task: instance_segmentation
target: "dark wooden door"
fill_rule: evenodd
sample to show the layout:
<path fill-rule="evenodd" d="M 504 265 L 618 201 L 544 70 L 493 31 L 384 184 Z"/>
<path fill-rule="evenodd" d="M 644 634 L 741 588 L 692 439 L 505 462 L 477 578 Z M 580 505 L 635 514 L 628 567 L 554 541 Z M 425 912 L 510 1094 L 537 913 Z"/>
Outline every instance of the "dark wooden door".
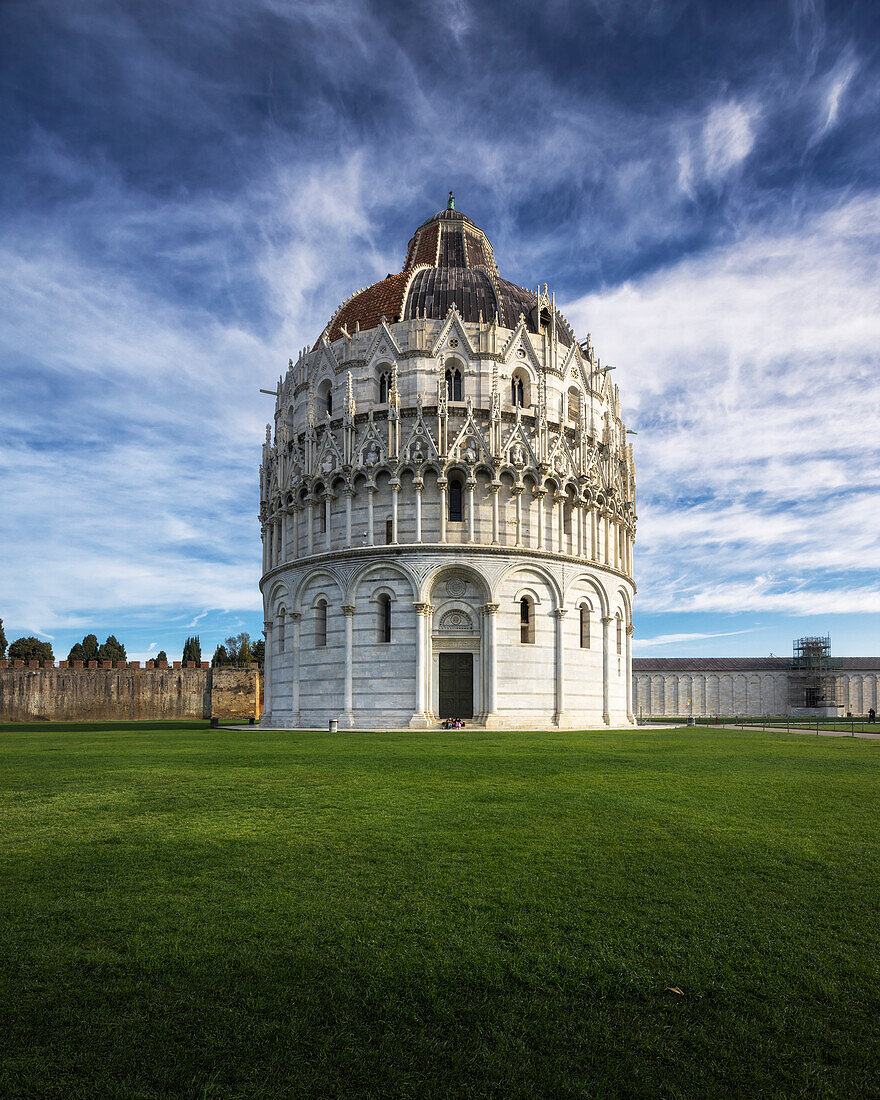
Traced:
<path fill-rule="evenodd" d="M 473 655 L 469 653 L 439 653 L 439 718 L 473 718 Z"/>

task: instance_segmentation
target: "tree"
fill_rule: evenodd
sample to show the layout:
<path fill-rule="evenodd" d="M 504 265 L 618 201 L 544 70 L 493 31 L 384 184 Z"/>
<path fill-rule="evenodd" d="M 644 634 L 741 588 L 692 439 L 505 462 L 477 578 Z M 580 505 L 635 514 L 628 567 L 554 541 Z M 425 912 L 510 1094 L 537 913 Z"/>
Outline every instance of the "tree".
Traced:
<path fill-rule="evenodd" d="M 154 660 L 157 665 L 162 664 L 167 664 L 168 662 L 167 654 L 164 650 L 160 650 L 157 654 Z"/>
<path fill-rule="evenodd" d="M 250 664 L 253 658 L 249 634 L 245 631 L 235 636 L 231 636 L 225 639 L 225 646 L 232 664 L 238 667 Z"/>
<path fill-rule="evenodd" d="M 42 641 L 33 636 L 16 639 L 9 647 L 9 660 L 32 660 L 55 661 L 51 643 Z"/>
<path fill-rule="evenodd" d="M 97 636 L 93 634 L 85 635 L 82 643 L 83 651 L 83 660 L 87 662 L 98 659 L 98 643 Z"/>
<path fill-rule="evenodd" d="M 259 639 L 253 644 L 252 649 L 253 659 L 261 670 L 263 668 L 265 656 L 265 642 L 263 639 Z"/>
<path fill-rule="evenodd" d="M 187 637 L 183 649 L 182 660 L 183 664 L 189 661 L 195 662 L 197 666 L 201 664 L 202 658 L 199 635 L 192 637 Z"/>
<path fill-rule="evenodd" d="M 105 642 L 98 648 L 98 659 L 104 661 L 111 661 L 113 662 L 126 660 L 126 651 L 124 645 L 121 644 L 114 635 L 109 635 Z"/>
<path fill-rule="evenodd" d="M 226 648 L 223 644 L 219 644 L 215 650 L 211 663 L 213 668 L 227 666 L 232 663 L 230 659 L 229 654 Z"/>
<path fill-rule="evenodd" d="M 7 641 L 3 626 L 3 621 L 0 617 L 0 660 L 4 659 L 6 655 Z"/>
<path fill-rule="evenodd" d="M 72 646 L 67 658 L 69 662 L 80 661 L 84 661 L 84 649 L 81 642 L 77 642 Z"/>

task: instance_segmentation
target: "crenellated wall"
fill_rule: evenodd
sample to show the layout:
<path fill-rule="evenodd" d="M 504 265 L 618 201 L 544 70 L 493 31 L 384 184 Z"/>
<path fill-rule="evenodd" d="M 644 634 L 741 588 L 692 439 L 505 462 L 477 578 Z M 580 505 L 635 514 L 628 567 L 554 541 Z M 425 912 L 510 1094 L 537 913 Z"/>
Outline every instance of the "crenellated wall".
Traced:
<path fill-rule="evenodd" d="M 261 714 L 261 678 L 256 668 L 208 667 L 141 668 L 136 663 L 119 667 L 60 667 L 38 667 L 36 661 L 29 664 L 0 662 L 0 721 L 17 722 L 42 721 L 111 721 L 221 718 L 246 721 Z"/>

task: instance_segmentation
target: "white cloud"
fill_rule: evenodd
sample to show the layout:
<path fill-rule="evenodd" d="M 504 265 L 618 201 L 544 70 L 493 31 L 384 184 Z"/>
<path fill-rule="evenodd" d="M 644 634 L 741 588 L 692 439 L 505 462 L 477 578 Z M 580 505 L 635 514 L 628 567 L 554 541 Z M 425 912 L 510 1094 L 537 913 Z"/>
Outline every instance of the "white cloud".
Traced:
<path fill-rule="evenodd" d="M 640 522 L 637 555 L 641 607 L 646 610 L 735 611 L 765 609 L 798 614 L 880 610 L 880 378 L 876 370 L 880 323 L 875 290 L 880 282 L 880 198 L 852 200 L 795 231 L 748 236 L 726 248 L 686 260 L 642 280 L 568 304 L 564 311 L 583 330 L 591 330 L 603 361 L 615 364 L 627 418 L 639 431 L 636 448 Z"/>

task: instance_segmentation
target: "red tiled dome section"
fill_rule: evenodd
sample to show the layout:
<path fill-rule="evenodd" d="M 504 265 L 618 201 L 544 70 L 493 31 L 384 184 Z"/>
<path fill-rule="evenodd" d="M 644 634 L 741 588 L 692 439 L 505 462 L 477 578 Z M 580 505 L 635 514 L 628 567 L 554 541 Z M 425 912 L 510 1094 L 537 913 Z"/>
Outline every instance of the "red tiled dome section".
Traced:
<path fill-rule="evenodd" d="M 342 328 L 346 328 L 349 334 L 353 334 L 356 323 L 362 331 L 378 327 L 383 315 L 389 323 L 399 320 L 402 311 L 403 294 L 410 275 L 406 271 L 386 278 L 355 295 L 338 310 L 325 331 L 331 343 L 343 335 Z"/>
<path fill-rule="evenodd" d="M 483 232 L 471 219 L 454 209 L 444 209 L 417 228 L 409 243 L 403 271 L 366 288 L 341 306 L 323 332 L 331 343 L 343 335 L 343 327 L 352 336 L 357 324 L 362 332 L 377 327 L 383 315 L 389 323 L 421 316 L 443 321 L 454 304 L 465 322 L 492 321 L 497 313 L 501 325 L 512 330 L 524 314 L 529 331 L 537 334 L 541 322 L 537 315 L 536 294 L 500 278 L 491 244 Z M 568 323 L 557 313 L 557 339 L 565 346 L 570 347 L 575 337 Z M 403 297 L 409 283 L 409 292 Z"/>

